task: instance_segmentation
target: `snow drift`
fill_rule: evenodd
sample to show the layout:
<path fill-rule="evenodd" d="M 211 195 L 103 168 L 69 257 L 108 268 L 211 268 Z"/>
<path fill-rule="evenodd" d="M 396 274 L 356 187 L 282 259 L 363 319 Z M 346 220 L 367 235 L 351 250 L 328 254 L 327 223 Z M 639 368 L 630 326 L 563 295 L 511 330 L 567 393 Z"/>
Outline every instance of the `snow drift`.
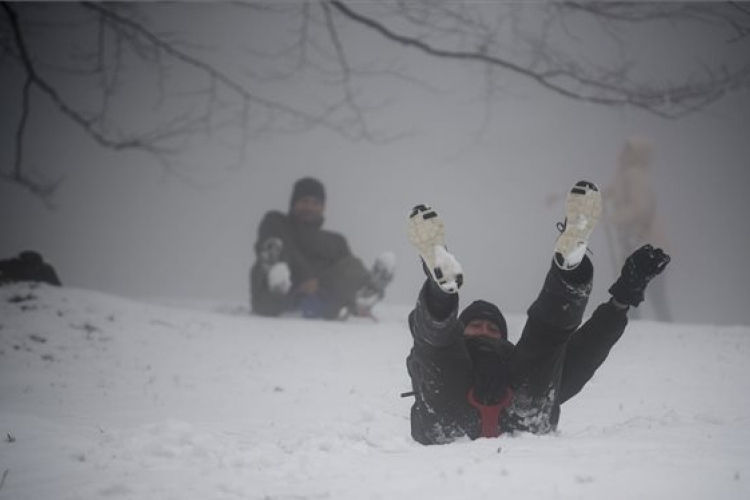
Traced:
<path fill-rule="evenodd" d="M 380 323 L 366 321 L 334 322 L 251 317 L 243 306 L 145 303 L 83 290 L 17 284 L 0 290 L 0 498 L 9 500 L 74 499 L 407 499 L 568 498 L 667 499 L 746 499 L 750 491 L 750 328 L 633 322 L 594 379 L 574 400 L 564 405 L 559 432 L 552 436 L 521 436 L 458 442 L 447 446 L 423 447 L 409 438 L 409 399 L 398 395 L 411 389 L 404 363 L 411 342 L 405 319 L 410 307 L 379 306 Z M 508 315 L 511 336 L 520 332 L 524 317 Z"/>

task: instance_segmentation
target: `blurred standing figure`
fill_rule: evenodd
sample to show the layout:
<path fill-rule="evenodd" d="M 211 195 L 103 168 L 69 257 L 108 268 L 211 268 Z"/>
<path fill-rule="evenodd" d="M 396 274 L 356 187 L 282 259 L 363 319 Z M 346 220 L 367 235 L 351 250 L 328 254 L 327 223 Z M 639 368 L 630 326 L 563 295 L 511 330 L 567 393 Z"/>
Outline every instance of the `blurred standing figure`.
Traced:
<path fill-rule="evenodd" d="M 652 178 L 652 169 L 654 149 L 652 142 L 644 137 L 632 137 L 626 141 L 618 157 L 617 169 L 613 183 L 604 189 L 603 194 L 605 205 L 605 221 L 614 232 L 614 238 L 608 238 L 616 248 L 612 248 L 614 261 L 619 262 L 623 255 L 628 255 L 645 243 L 649 243 L 658 248 L 668 248 L 662 220 L 658 216 L 656 195 Z M 656 319 L 660 321 L 673 321 L 668 303 L 665 279 L 662 275 L 649 288 L 649 301 L 653 307 Z"/>
<path fill-rule="evenodd" d="M 297 312 L 308 318 L 343 319 L 351 315 L 371 317 L 371 308 L 383 298 L 386 286 L 392 281 L 395 265 L 395 256 L 389 252 L 382 253 L 369 271 L 358 258 L 352 254 L 346 238 L 339 233 L 323 229 L 326 196 L 323 184 L 317 179 L 306 177 L 295 182 L 288 212 L 268 211 L 259 225 L 255 247 L 256 259 L 250 273 L 251 310 L 256 314 L 266 316 L 277 316 L 285 312 Z"/>

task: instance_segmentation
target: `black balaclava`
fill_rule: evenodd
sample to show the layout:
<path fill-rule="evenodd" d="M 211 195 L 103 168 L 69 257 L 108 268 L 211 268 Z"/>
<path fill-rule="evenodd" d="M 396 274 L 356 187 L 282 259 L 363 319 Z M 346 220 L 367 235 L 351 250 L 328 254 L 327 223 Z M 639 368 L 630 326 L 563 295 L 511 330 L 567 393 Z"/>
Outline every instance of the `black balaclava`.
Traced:
<path fill-rule="evenodd" d="M 490 321 L 497 325 L 503 338 L 494 338 L 486 336 L 466 337 L 466 345 L 473 362 L 474 395 L 479 404 L 490 405 L 498 404 L 505 396 L 511 382 L 510 361 L 516 348 L 507 340 L 507 325 L 504 317 L 496 305 L 483 300 L 476 300 L 463 310 L 459 317 L 464 326 L 474 320 L 480 319 Z"/>
<path fill-rule="evenodd" d="M 497 404 L 505 397 L 507 390 L 511 384 L 511 376 L 510 363 L 515 351 L 515 346 L 507 340 L 483 336 L 466 337 L 466 345 L 473 363 L 473 379 L 474 395 L 477 401 L 484 405 L 492 405 Z"/>

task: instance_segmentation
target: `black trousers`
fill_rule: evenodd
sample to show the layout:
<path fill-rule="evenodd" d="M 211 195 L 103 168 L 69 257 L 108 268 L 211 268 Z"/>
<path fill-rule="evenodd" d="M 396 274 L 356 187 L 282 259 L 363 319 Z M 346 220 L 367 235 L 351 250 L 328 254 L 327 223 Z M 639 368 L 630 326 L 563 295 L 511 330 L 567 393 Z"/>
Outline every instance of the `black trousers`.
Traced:
<path fill-rule="evenodd" d="M 627 324 L 626 311 L 618 308 L 609 302 L 600 305 L 586 322 L 582 321 L 592 288 L 593 266 L 587 256 L 574 271 L 562 271 L 552 263 L 538 297 L 528 310 L 528 318 L 516 347 L 516 353 L 512 364 L 515 398 L 504 418 L 503 426 L 513 429 L 537 433 L 545 433 L 556 429 L 560 415 L 560 405 L 578 393 L 591 378 L 607 357 L 611 349 L 621 336 Z"/>

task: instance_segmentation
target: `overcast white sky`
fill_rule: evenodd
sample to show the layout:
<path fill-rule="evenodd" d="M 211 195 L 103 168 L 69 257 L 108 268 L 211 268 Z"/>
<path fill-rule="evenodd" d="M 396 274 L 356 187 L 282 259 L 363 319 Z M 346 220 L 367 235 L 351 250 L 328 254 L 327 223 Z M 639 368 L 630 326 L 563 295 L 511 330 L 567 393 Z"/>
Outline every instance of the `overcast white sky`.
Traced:
<path fill-rule="evenodd" d="M 548 208 L 544 202 L 547 194 L 565 191 L 573 182 L 585 178 L 605 186 L 613 178 L 616 156 L 624 140 L 634 133 L 652 138 L 656 145 L 655 176 L 661 214 L 665 220 L 675 259 L 666 272 L 671 304 L 678 322 L 750 324 L 750 265 L 746 259 L 750 241 L 750 200 L 750 91 L 730 96 L 709 111 L 673 122 L 625 109 L 616 110 L 569 101 L 512 78 L 487 123 L 482 102 L 476 99 L 477 75 L 456 64 L 428 62 L 407 54 L 409 64 L 424 64 L 426 76 L 439 92 L 389 86 L 381 92 L 395 104 L 377 112 L 375 121 L 381 128 L 413 132 L 405 138 L 383 144 L 348 141 L 328 131 L 262 138 L 250 144 L 245 165 L 230 169 L 238 154 L 217 141 L 196 144 L 184 155 L 184 167 L 202 182 L 200 188 L 167 174 L 147 155 L 103 151 L 48 108 L 35 108 L 27 157 L 30 164 L 52 175 L 63 173 L 66 179 L 56 196 L 57 209 L 51 211 L 19 187 L 0 182 L 0 257 L 7 257 L 29 247 L 40 251 L 55 265 L 65 284 L 134 297 L 165 296 L 248 302 L 247 277 L 257 225 L 266 209 L 287 209 L 291 185 L 301 175 L 314 175 L 324 182 L 328 190 L 327 227 L 347 234 L 353 251 L 369 264 L 382 250 L 393 250 L 399 258 L 398 274 L 385 300 L 392 303 L 412 303 L 422 280 L 420 266 L 404 235 L 407 211 L 418 202 L 432 204 L 446 219 L 449 248 L 464 265 L 467 280 L 462 295 L 464 303 L 480 297 L 495 301 L 507 312 L 523 312 L 536 296 L 548 264 L 563 206 Z M 0 164 L 9 165 L 18 98 L 12 77 L 0 79 L 0 118 Z M 614 274 L 601 227 L 591 243 L 596 270 L 594 300 L 604 300 Z M 304 98 L 305 87 L 300 85 L 292 99 Z"/>

